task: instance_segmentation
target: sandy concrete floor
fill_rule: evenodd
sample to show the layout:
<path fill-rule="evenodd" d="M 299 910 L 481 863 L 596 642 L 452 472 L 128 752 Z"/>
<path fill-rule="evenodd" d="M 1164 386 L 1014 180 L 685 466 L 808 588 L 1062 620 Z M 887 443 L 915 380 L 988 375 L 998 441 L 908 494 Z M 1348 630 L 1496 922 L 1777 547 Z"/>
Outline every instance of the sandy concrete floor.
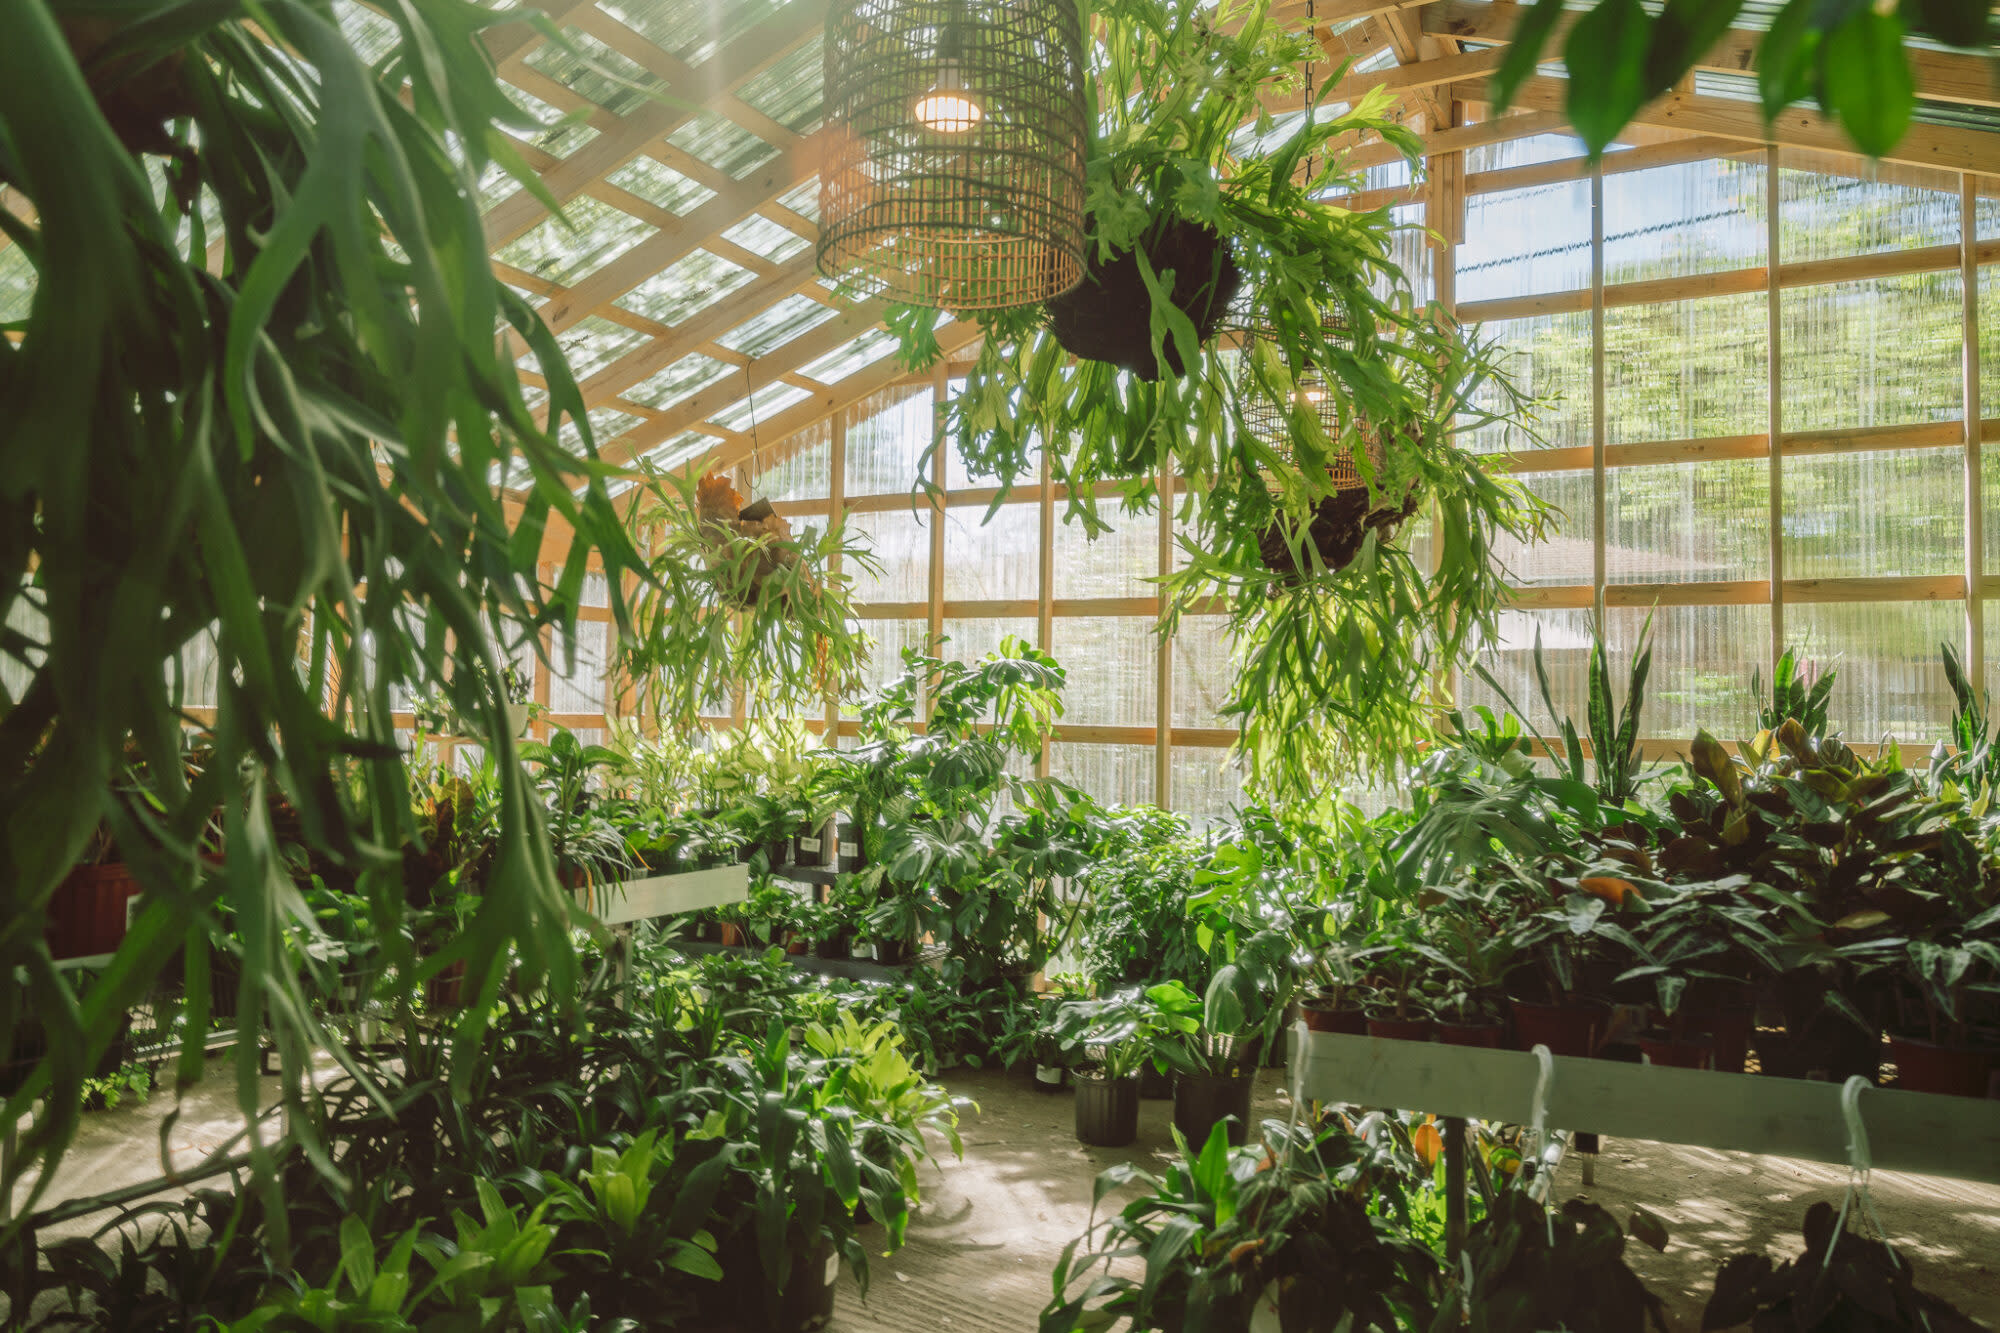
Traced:
<path fill-rule="evenodd" d="M 945 1082 L 981 1107 L 962 1122 L 966 1158 L 923 1169 L 924 1201 L 900 1253 L 875 1259 L 866 1300 L 844 1279 L 832 1328 L 839 1333 L 1030 1330 L 1051 1293 L 1050 1273 L 1062 1248 L 1085 1227 L 1094 1176 L 1119 1159 L 1165 1166 L 1171 1147 L 1168 1102 L 1143 1102 L 1138 1143 L 1126 1150 L 1087 1149 L 1073 1139 L 1071 1094 L 1047 1095 L 993 1073 L 963 1072 Z M 1693 1333 L 1720 1259 L 1740 1249 L 1761 1249 L 1787 1258 L 1799 1251 L 1798 1224 L 1811 1201 L 1840 1199 L 1845 1173 L 1819 1164 L 1638 1142 L 1609 1141 L 1598 1161 L 1596 1187 L 1583 1191 L 1574 1155 L 1556 1176 L 1556 1198 L 1583 1194 L 1620 1215 L 1641 1204 L 1665 1219 L 1674 1234 L 1664 1254 L 1630 1242 L 1632 1265 L 1668 1303 L 1677 1328 Z M 1919 1283 L 2000 1329 L 2000 1188 L 1878 1172 L 1872 1190 L 1883 1226 L 1918 1267 Z M 75 1146 L 42 1202 L 97 1193 L 159 1174 L 162 1134 L 175 1166 L 184 1168 L 224 1146 L 240 1124 L 229 1069 L 211 1066 L 212 1078 L 175 1108 L 172 1096 L 156 1094 L 149 1105 L 86 1115 Z M 1277 1072 L 1267 1072 L 1259 1083 L 1259 1115 L 1284 1115 Z M 52 1229 L 51 1236 L 89 1233 L 101 1218 Z"/>

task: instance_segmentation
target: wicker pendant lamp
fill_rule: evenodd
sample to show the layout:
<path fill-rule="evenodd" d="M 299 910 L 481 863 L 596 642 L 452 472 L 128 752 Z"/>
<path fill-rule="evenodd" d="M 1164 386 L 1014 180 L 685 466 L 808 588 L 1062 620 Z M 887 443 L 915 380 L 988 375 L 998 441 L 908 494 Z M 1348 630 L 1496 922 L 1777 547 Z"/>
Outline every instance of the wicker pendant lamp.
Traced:
<path fill-rule="evenodd" d="M 825 99 L 830 145 L 821 175 L 818 268 L 827 277 L 896 301 L 968 313 L 1042 303 L 1078 285 L 1084 272 L 1084 157 L 1087 138 L 1082 29 L 1077 0 L 833 0 L 825 38 Z"/>

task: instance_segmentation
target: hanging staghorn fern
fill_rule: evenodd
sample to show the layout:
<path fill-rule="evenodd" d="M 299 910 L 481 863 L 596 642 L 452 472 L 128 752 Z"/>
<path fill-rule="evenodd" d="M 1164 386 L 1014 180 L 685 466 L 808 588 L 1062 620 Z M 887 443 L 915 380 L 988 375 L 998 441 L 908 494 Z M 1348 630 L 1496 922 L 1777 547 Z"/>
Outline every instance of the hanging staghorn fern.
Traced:
<path fill-rule="evenodd" d="M 497 167 L 542 194 L 495 126 L 529 123 L 503 96 L 484 42 L 503 17 L 465 0 L 387 0 L 373 20 L 391 41 L 373 65 L 355 50 L 327 0 L 133 0 L 97 7 L 0 0 L 0 226 L 34 271 L 33 306 L 0 347 L 0 649 L 24 687 L 0 702 L 0 970 L 26 972 L 26 1003 L 48 1033 L 50 1053 L 4 1108 L 10 1123 L 47 1098 L 12 1171 L 48 1166 L 71 1140 L 80 1083 L 174 954 L 185 952 L 188 1003 L 180 1077 L 198 1077 L 212 1013 L 233 1006 L 240 1105 L 257 1110 L 259 1038 L 276 1044 L 293 1140 L 313 1149 L 309 1050 L 343 1048 L 312 1019 L 287 933 L 309 918 L 280 853 L 282 835 L 361 893 L 404 1001 L 425 978 L 462 963 L 467 1003 L 456 1022 L 461 1078 L 512 960 L 523 985 L 576 994 L 569 901 L 556 882 L 544 825 L 510 739 L 500 659 L 543 627 L 572 628 L 591 552 L 599 552 L 621 622 L 623 577 L 637 562 L 593 458 L 579 394 L 553 339 L 489 268 L 479 208 L 481 178 Z M 437 956 L 413 957 L 404 926 L 403 852 L 417 834 L 392 715 L 395 699 L 439 690 L 491 735 L 501 783 L 497 848 L 469 926 Z M 82 1002 L 42 942 L 46 908 L 102 825 L 146 892 L 114 959 Z M 181 710 L 179 662 L 206 641 L 218 664 L 212 713 Z M 578 533 L 551 590 L 536 578 L 544 528 L 560 521 Z M 550 388 L 551 421 L 531 415 L 509 356 L 527 349 Z M 242 956 L 210 963 L 225 917 Z M 205 761 L 183 767 L 184 725 L 197 727 Z M 564 416 L 585 431 L 582 454 L 557 445 Z M 262 1179 L 275 1191 L 271 1142 L 254 1135 Z M 212 993 L 223 974 L 241 977 L 233 997 Z M 520 488 L 503 503 L 495 477 Z"/>

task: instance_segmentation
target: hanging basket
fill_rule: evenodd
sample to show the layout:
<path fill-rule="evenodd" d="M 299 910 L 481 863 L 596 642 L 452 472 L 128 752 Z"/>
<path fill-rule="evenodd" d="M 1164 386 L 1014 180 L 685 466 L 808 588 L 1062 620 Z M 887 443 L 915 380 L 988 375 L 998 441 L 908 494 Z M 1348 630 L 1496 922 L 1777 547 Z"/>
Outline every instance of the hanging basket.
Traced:
<path fill-rule="evenodd" d="M 1176 342 L 1169 336 L 1157 358 L 1152 345 L 1150 293 L 1133 249 L 1115 252 L 1108 260 L 1100 259 L 1094 242 L 1089 248 L 1090 259 L 1082 284 L 1046 304 L 1050 328 L 1059 343 L 1077 357 L 1116 365 L 1146 382 L 1158 381 L 1163 371 L 1178 378 L 1188 371 Z M 1242 274 L 1228 241 L 1209 226 L 1177 218 L 1163 218 L 1140 245 L 1156 275 L 1173 272 L 1172 304 L 1190 319 L 1203 346 L 1214 339 L 1241 286 Z"/>
<path fill-rule="evenodd" d="M 1339 572 L 1354 560 L 1371 532 L 1383 544 L 1393 539 L 1403 523 L 1415 514 L 1421 497 L 1414 481 L 1403 491 L 1400 501 L 1384 497 L 1372 499 L 1369 487 L 1351 458 L 1338 455 L 1329 466 L 1329 480 L 1335 491 L 1317 503 L 1305 535 L 1326 572 Z M 1288 541 L 1288 525 L 1273 522 L 1259 537 L 1259 554 L 1265 566 L 1293 581 L 1302 580 L 1309 571 L 1301 568 Z M 1382 431 L 1370 430 L 1367 448 L 1371 467 L 1379 477 L 1383 456 Z"/>

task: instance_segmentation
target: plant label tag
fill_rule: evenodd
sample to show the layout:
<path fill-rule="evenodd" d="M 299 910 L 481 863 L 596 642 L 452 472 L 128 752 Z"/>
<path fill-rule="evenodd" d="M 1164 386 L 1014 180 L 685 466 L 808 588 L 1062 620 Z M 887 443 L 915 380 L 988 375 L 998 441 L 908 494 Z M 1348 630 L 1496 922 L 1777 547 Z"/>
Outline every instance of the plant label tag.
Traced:
<path fill-rule="evenodd" d="M 809 854 L 817 854 L 821 847 L 821 841 L 817 836 L 809 837 L 801 836 L 798 840 L 798 845 L 801 852 Z"/>
<path fill-rule="evenodd" d="M 859 844 L 843 841 L 839 845 L 839 855 L 851 857 L 858 856 L 860 852 Z"/>
<path fill-rule="evenodd" d="M 1061 1084 L 1063 1073 L 1061 1066 L 1044 1065 L 1038 1064 L 1035 1073 L 1035 1079 L 1041 1083 L 1053 1085 Z"/>

